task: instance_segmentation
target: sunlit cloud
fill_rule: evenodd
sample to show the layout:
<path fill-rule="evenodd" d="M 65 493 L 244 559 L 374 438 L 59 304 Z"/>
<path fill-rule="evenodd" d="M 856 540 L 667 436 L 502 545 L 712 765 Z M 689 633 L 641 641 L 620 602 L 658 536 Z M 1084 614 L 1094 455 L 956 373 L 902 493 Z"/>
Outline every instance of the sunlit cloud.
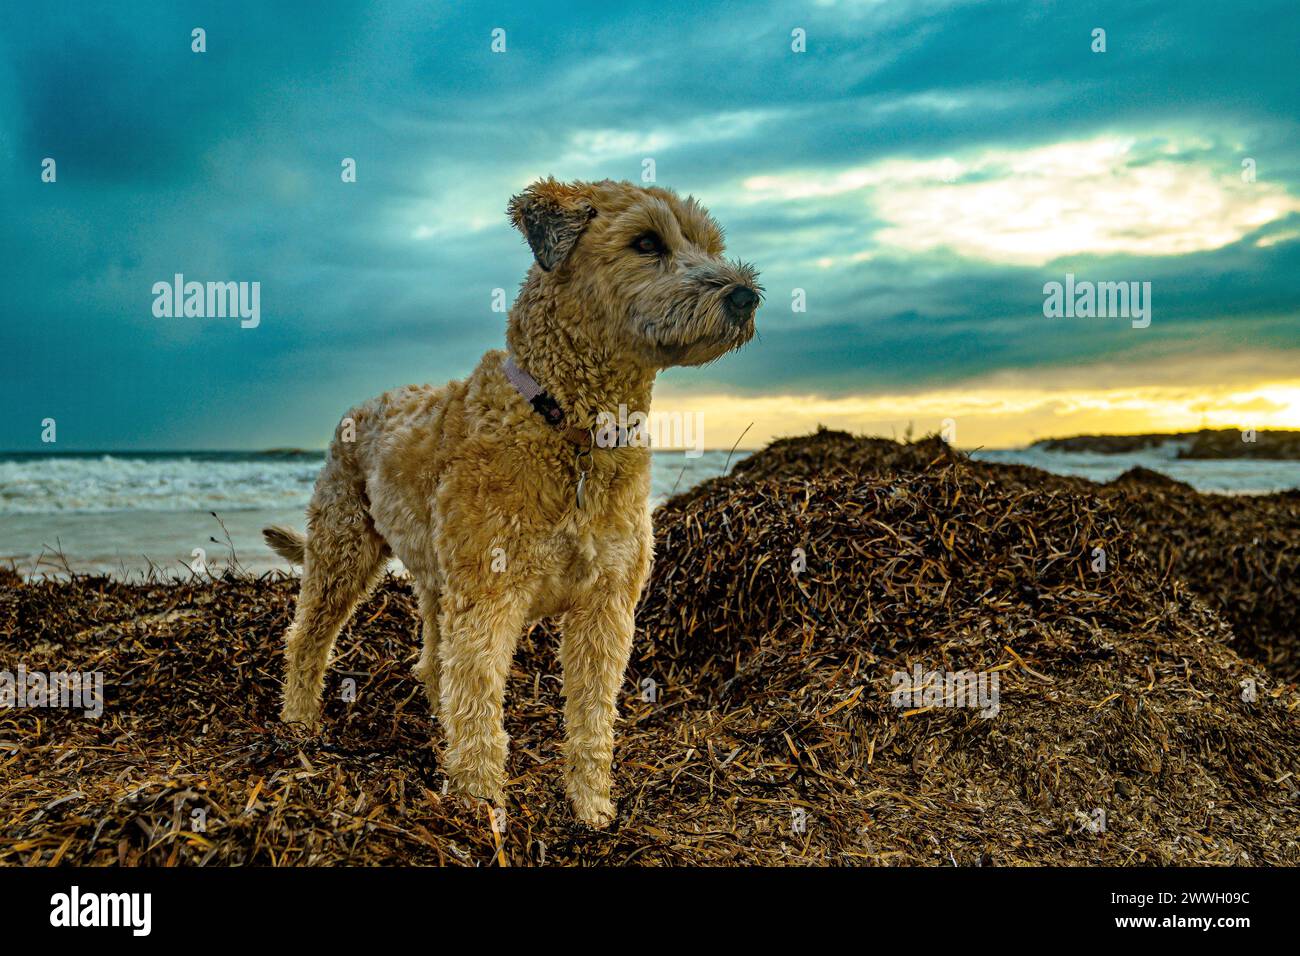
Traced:
<path fill-rule="evenodd" d="M 1300 200 L 1275 183 L 1244 182 L 1236 163 L 1213 164 L 1204 141 L 1173 139 L 1149 146 L 1132 138 L 1101 136 L 1090 140 L 1063 142 L 1025 150 L 988 150 L 966 157 L 943 157 L 914 161 L 892 159 L 829 174 L 815 171 L 748 177 L 742 184 L 741 201 L 859 203 L 864 215 L 884 222 L 872 238 L 876 245 L 904 253 L 950 250 L 973 260 L 1036 266 L 1070 255 L 1178 255 L 1220 248 L 1300 209 Z"/>
<path fill-rule="evenodd" d="M 598 167 L 616 160 L 639 160 L 685 144 L 696 146 L 709 143 L 743 140 L 753 135 L 763 126 L 779 116 L 779 111 L 750 110 L 702 114 L 680 123 L 653 128 L 583 129 L 570 135 L 565 152 L 553 158 L 552 165 L 558 170 Z"/>
<path fill-rule="evenodd" d="M 1267 248 L 1281 243 L 1294 241 L 1300 238 L 1300 230 L 1284 230 L 1263 236 L 1256 240 L 1255 245 L 1261 248 Z"/>

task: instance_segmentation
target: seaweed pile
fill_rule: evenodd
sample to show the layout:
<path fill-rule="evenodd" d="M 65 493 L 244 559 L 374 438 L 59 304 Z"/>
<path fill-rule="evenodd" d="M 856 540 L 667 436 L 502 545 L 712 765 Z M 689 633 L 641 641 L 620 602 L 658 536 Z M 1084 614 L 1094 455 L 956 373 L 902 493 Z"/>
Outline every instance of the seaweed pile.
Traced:
<path fill-rule="evenodd" d="M 762 450 L 736 463 L 730 476 L 752 479 L 803 479 L 886 475 L 923 470 L 933 465 L 962 461 L 963 457 L 935 435 L 918 441 L 902 443 L 886 438 L 861 436 L 822 427 L 809 435 L 778 439 Z"/>
<path fill-rule="evenodd" d="M 1007 490 L 1037 489 L 1104 499 L 1112 505 L 1164 577 L 1177 576 L 1231 623 L 1239 653 L 1261 661 L 1285 681 L 1300 682 L 1300 632 L 1296 628 L 1300 594 L 1300 490 L 1255 496 L 1203 495 L 1184 483 L 1145 468 L 1133 468 L 1103 486 L 1080 477 L 1055 475 L 1030 466 L 972 461 L 934 436 L 906 444 L 821 428 L 811 435 L 781 440 L 737 464 L 733 474 L 754 478 L 830 475 L 887 476 L 939 467 L 960 467 Z"/>
<path fill-rule="evenodd" d="M 1151 554 L 1118 492 L 1077 491 L 1075 481 L 1035 483 L 1031 468 L 991 474 L 932 442 L 861 448 L 828 432 L 775 446 L 656 511 L 657 563 L 641 609 L 615 759 L 619 817 L 608 832 L 574 824 L 560 784 L 560 680 L 554 630 L 541 624 L 524 635 L 509 681 L 510 783 L 504 815 L 443 794 L 434 723 L 410 669 L 418 651 L 414 598 L 405 582 L 387 577 L 343 632 L 330 673 L 322 736 L 296 740 L 276 722 L 280 638 L 291 617 L 296 582 L 275 576 L 129 584 L 101 578 L 25 582 L 0 578 L 0 669 L 104 671 L 108 700 L 98 721 L 58 710 L 0 710 L 0 864 L 745 865 L 1300 864 L 1300 695 L 1259 664 L 1235 653 L 1229 624 Z M 892 699 L 914 674 L 970 672 L 996 682 L 995 706 L 976 709 L 942 695 Z M 886 473 L 864 463 L 878 454 L 890 460 Z"/>
<path fill-rule="evenodd" d="M 1233 646 L 1243 655 L 1259 660 L 1282 679 L 1294 683 L 1300 680 L 1300 633 L 1297 629 L 1297 609 L 1300 605 L 1300 495 L 1295 491 L 1256 496 L 1205 495 L 1170 479 L 1136 484 L 1122 475 L 1102 489 L 1114 502 L 1163 576 L 1178 576 L 1231 624 L 1236 640 Z"/>

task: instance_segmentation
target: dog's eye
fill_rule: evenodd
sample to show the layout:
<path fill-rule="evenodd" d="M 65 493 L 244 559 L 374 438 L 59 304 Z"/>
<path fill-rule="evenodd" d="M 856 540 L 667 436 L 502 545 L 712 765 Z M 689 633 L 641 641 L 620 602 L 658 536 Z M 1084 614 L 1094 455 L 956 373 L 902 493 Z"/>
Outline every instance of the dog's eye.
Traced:
<path fill-rule="evenodd" d="M 662 241 L 659 236 L 653 233 L 644 233 L 632 241 L 632 248 L 640 253 L 651 255 L 660 255 L 665 254 L 666 250 Z"/>

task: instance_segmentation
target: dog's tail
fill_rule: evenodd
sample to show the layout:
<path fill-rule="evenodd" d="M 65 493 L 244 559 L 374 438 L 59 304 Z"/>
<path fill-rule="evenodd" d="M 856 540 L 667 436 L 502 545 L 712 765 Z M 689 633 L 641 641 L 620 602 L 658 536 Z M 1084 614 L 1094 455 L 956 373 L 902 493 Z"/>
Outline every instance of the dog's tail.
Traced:
<path fill-rule="evenodd" d="M 305 537 L 296 531 L 283 526 L 275 525 L 263 529 L 263 537 L 269 547 L 291 563 L 296 564 L 302 564 L 305 556 Z"/>

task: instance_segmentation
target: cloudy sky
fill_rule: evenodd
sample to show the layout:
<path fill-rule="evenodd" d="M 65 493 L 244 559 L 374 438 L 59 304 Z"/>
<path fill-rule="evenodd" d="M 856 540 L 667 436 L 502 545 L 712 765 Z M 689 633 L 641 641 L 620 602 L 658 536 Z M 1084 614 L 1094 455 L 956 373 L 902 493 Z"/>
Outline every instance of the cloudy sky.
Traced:
<path fill-rule="evenodd" d="M 60 450 L 321 447 L 347 405 L 398 384 L 460 377 L 503 338 L 505 316 L 492 310 L 492 289 L 514 294 L 530 254 L 503 214 L 507 198 L 537 177 L 639 179 L 649 158 L 658 184 L 698 196 L 727 228 L 730 252 L 757 264 L 768 293 L 755 343 L 711 367 L 666 373 L 655 407 L 705 411 L 708 445 L 728 447 L 751 422 L 745 446 L 824 423 L 869 432 L 931 431 L 953 418 L 959 445 L 1015 446 L 1045 435 L 1236 425 L 1300 427 L 1300 84 L 1300 13 L 1293 2 L 919 2 L 603 4 L 279 3 L 6 3 L 0 13 L 0 265 L 5 295 L 0 343 L 0 450 L 39 449 L 42 419 L 56 419 Z M 152 286 L 178 273 L 190 279 L 261 282 L 261 325 L 243 330 L 237 320 L 154 317 Z M 1124 317 L 1044 317 L 1044 283 L 1077 280 L 1151 282 L 1151 325 L 1137 329 Z M 357 182 L 341 182 L 342 159 L 356 159 Z M 205 29 L 207 52 L 191 52 L 193 28 Z M 56 182 L 42 182 L 44 159 L 56 160 Z M 496 28 L 505 30 L 505 53 L 491 50 Z"/>

